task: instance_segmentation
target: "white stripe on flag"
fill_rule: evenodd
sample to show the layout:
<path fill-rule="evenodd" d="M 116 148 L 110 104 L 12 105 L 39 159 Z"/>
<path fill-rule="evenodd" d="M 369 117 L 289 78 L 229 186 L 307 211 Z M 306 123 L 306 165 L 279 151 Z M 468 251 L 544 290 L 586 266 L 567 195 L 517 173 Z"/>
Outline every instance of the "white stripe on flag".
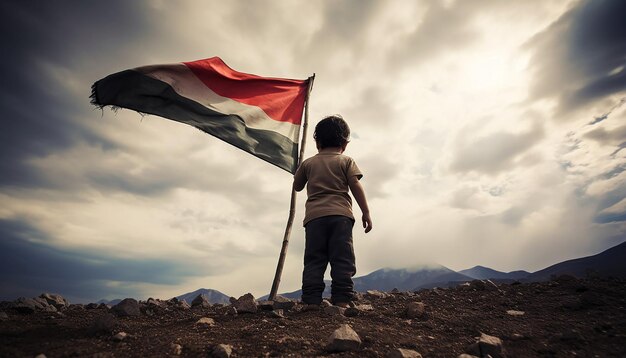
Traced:
<path fill-rule="evenodd" d="M 182 64 L 175 64 L 148 66 L 139 67 L 134 69 L 148 76 L 169 84 L 175 92 L 200 104 L 214 111 L 224 114 L 231 114 L 239 116 L 244 122 L 246 126 L 250 128 L 274 131 L 288 138 L 295 143 L 298 143 L 299 129 L 300 126 L 292 123 L 276 121 L 270 117 L 260 108 L 255 106 L 244 104 L 232 99 L 218 95 L 204 84 L 200 79 L 198 79 L 188 67 Z"/>

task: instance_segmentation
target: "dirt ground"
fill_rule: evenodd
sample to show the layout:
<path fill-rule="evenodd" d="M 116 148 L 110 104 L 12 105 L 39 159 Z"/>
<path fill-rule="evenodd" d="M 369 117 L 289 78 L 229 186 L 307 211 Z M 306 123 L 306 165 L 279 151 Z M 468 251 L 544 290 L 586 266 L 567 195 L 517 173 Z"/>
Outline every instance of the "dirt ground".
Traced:
<path fill-rule="evenodd" d="M 70 305 L 62 314 L 39 312 L 24 314 L 4 309 L 9 317 L 0 322 L 0 357 L 34 357 L 42 353 L 47 357 L 154 357 L 179 355 L 183 357 L 210 356 L 215 345 L 224 344 L 232 346 L 232 357 L 292 356 L 371 357 L 385 356 L 395 348 L 405 348 L 417 351 L 424 357 L 458 357 L 483 333 L 501 338 L 507 357 L 626 357 L 626 281 L 615 279 L 580 280 L 571 278 L 563 278 L 549 282 L 499 285 L 495 287 L 481 284 L 452 288 L 390 293 L 380 299 L 366 295 L 358 304 L 372 306 L 373 310 L 359 312 L 357 316 L 330 315 L 320 311 L 299 312 L 298 307 L 284 312 L 284 318 L 274 316 L 271 311 L 232 314 L 232 307 L 216 305 L 186 309 L 160 307 L 133 317 L 115 317 L 107 307 L 88 309 L 81 305 Z M 331 353 L 326 350 L 328 336 L 343 323 L 349 324 L 360 336 L 362 343 L 359 349 L 351 352 Z M 409 319 L 405 313 L 409 302 L 424 302 L 426 314 L 419 318 Z M 195 324 L 202 317 L 210 317 L 216 322 L 213 326 Z M 120 342 L 113 337 L 121 331 L 129 335 Z M 175 352 L 172 344 L 180 345 L 180 352 Z M 513 316 L 509 310 L 519 311 Z"/>

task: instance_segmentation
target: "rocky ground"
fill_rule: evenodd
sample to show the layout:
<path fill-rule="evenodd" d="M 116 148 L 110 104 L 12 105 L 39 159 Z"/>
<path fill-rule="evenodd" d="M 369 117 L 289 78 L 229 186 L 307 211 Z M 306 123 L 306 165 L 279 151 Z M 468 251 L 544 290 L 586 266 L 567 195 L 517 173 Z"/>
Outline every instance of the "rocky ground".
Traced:
<path fill-rule="evenodd" d="M 129 299 L 112 308 L 105 305 L 69 305 L 62 297 L 51 295 L 0 304 L 0 357 L 58 357 L 195 356 L 244 357 L 272 356 L 393 357 L 465 357 L 477 356 L 538 357 L 626 357 L 626 281 L 615 279 L 578 280 L 565 275 L 552 281 L 539 283 L 495 285 L 489 281 L 475 281 L 452 289 L 433 289 L 416 292 L 367 292 L 353 308 L 325 307 L 314 310 L 303 310 L 303 306 L 287 300 L 257 303 L 251 296 L 243 296 L 229 305 L 213 305 L 198 299 L 191 308 L 184 302 L 153 300 L 142 302 Z"/>

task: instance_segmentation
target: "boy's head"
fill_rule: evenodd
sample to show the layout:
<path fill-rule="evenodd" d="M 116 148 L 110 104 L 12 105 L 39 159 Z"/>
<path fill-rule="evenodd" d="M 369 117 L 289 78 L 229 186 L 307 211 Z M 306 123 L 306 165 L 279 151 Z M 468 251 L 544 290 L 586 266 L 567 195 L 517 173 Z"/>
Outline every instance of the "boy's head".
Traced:
<path fill-rule="evenodd" d="M 350 135 L 350 130 L 348 125 L 340 115 L 333 115 L 324 118 L 316 125 L 314 135 L 318 148 L 322 149 L 330 147 L 345 148 L 349 141 Z"/>

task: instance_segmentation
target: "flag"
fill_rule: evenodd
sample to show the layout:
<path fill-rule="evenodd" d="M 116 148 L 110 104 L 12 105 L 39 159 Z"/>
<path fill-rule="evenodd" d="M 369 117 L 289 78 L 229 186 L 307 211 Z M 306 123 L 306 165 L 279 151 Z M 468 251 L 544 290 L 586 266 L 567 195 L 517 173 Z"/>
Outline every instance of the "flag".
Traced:
<path fill-rule="evenodd" d="M 92 87 L 91 103 L 101 108 L 107 106 L 127 108 L 143 113 L 157 115 L 193 126 L 294 174 L 298 160 L 298 143 L 303 110 L 308 94 L 309 80 L 300 80 L 262 77 L 233 70 L 217 56 L 202 60 L 172 64 L 144 66 L 115 73 L 95 82 Z"/>

